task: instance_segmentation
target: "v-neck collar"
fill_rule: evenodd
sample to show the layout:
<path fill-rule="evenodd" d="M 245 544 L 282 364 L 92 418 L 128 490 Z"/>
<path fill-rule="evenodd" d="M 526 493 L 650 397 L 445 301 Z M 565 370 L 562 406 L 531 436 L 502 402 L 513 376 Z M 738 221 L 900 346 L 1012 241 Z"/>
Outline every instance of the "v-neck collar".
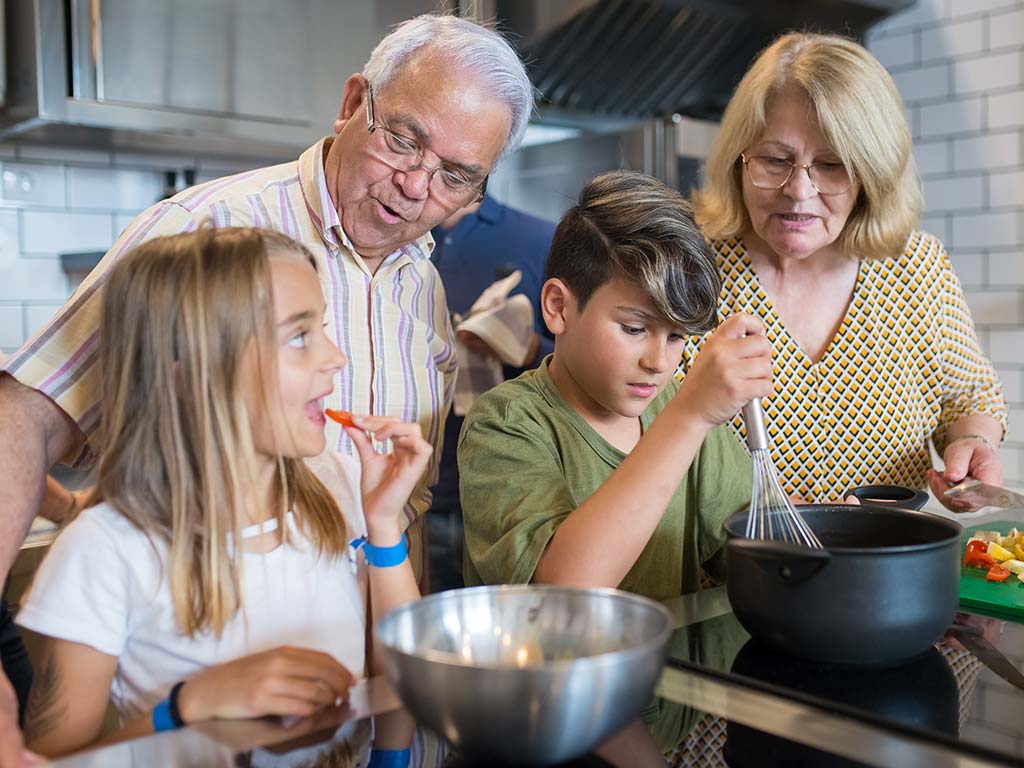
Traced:
<path fill-rule="evenodd" d="M 738 237 L 733 243 L 727 244 L 736 258 L 744 263 L 745 268 L 737 270 L 740 282 L 740 287 L 763 303 L 765 308 L 762 313 L 778 331 L 798 354 L 802 363 L 813 369 L 827 362 L 842 345 L 843 338 L 853 322 L 853 314 L 859 306 L 862 295 L 867 289 L 869 271 L 871 262 L 863 259 L 859 261 L 857 275 L 852 294 L 842 320 L 819 360 L 815 362 L 790 333 L 763 286 L 757 273 L 752 264 L 742 239 Z"/>

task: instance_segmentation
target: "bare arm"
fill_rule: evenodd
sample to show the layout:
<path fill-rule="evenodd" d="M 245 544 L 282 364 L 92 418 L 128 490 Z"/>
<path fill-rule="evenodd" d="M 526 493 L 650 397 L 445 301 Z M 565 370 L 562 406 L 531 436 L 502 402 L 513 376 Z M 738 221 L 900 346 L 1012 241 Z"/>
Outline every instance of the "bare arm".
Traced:
<path fill-rule="evenodd" d="M 18 382 L 8 374 L 0 373 L 0 462 L 5 480 L 0 487 L 0 569 L 4 573 L 9 571 L 43 498 L 47 470 L 84 438 L 76 424 L 48 397 Z"/>
<path fill-rule="evenodd" d="M 617 587 L 640 556 L 710 429 L 730 419 L 749 399 L 771 394 L 771 349 L 757 320 L 739 313 L 727 319 L 709 339 L 679 389 L 626 458 L 597 490 L 573 511 L 556 530 L 536 568 L 533 581 L 572 585 Z"/>
<path fill-rule="evenodd" d="M 949 508 L 960 512 L 956 504 L 945 500 L 944 492 L 969 476 L 989 484 L 1002 485 L 1003 473 L 998 448 L 1003 436 L 1002 424 L 991 416 L 981 413 L 964 415 L 951 424 L 946 435 L 947 443 L 943 455 L 944 469 L 941 473 L 934 470 L 928 470 L 928 481 L 933 495 Z"/>
<path fill-rule="evenodd" d="M 535 582 L 587 586 L 617 587 L 636 562 L 653 533 L 712 425 L 704 423 L 687 409 L 685 401 L 677 394 L 622 463 L 594 493 L 565 519 L 553 536 L 539 562 L 534 577 Z"/>
<path fill-rule="evenodd" d="M 392 547 L 399 544 L 402 536 L 401 508 L 422 476 L 434 450 L 424 439 L 417 423 L 403 423 L 392 417 L 376 417 L 355 415 L 355 427 L 345 427 L 360 456 L 363 511 L 367 526 L 368 543 L 376 547 Z M 414 573 L 408 559 L 396 565 L 385 567 L 369 566 L 369 614 L 371 622 L 397 606 L 419 598 L 420 594 Z M 390 454 L 376 454 L 367 433 L 372 433 L 376 440 L 391 440 L 393 448 Z M 370 672 L 377 672 L 376 661 L 380 655 L 369 645 Z"/>
<path fill-rule="evenodd" d="M 83 644 L 36 634 L 38 652 L 33 657 L 34 676 L 25 719 L 25 739 L 30 750 L 48 756 L 63 755 L 95 743 L 100 736 L 117 659 Z M 136 729 L 130 736 L 141 732 Z"/>
<path fill-rule="evenodd" d="M 947 479 L 956 480 L 962 479 L 961 472 L 966 474 L 968 469 L 975 470 L 971 473 L 988 483 L 1001 484 L 1002 469 L 996 452 L 1003 438 L 1003 428 L 1001 423 L 990 415 L 982 413 L 974 413 L 963 416 L 955 421 L 948 429 L 945 456 L 947 476 L 955 475 Z M 988 449 L 982 456 L 974 455 L 981 448 Z M 955 454 L 953 448 L 956 443 L 968 443 L 968 445 L 957 445 Z M 963 456 L 963 467 L 956 461 Z"/>
<path fill-rule="evenodd" d="M 188 680 L 181 690 L 179 701 L 180 713 L 187 724 L 215 718 L 252 718 L 271 714 L 305 717 L 338 700 L 346 701 L 353 676 L 328 654 L 306 649 L 281 647 L 205 669 Z M 140 737 L 153 732 L 151 710 L 100 738 L 118 659 L 84 644 L 38 635 L 35 674 L 26 715 L 25 737 L 30 749 L 45 756 L 60 756 L 89 747 Z"/>
<path fill-rule="evenodd" d="M 71 420 L 47 397 L 19 383 L 7 374 L 0 372 L 0 474 L 5 479 L 0 485 L 0 572 L 6 574 L 11 568 L 38 508 L 43 494 L 47 468 L 57 461 L 73 444 L 78 431 Z M 5 768 L 26 765 L 21 734 L 18 729 L 18 709 L 14 691 L 4 677 L 0 682 L 0 767 Z"/>

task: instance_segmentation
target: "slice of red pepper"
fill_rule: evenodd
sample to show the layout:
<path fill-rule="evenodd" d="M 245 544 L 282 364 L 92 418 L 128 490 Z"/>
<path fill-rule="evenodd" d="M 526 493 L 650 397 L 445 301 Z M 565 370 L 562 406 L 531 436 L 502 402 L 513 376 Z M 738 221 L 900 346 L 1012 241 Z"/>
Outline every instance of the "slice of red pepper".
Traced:
<path fill-rule="evenodd" d="M 988 546 L 986 542 L 975 539 L 968 542 L 966 549 L 967 552 L 987 553 Z"/>
<path fill-rule="evenodd" d="M 989 569 L 997 564 L 994 558 L 986 553 L 972 552 L 966 552 L 963 560 L 963 564 L 970 567 Z"/>
<path fill-rule="evenodd" d="M 342 410 L 336 410 L 328 408 L 324 411 L 326 416 L 346 427 L 353 427 L 354 423 L 350 412 Z"/>
<path fill-rule="evenodd" d="M 995 565 L 988 571 L 987 580 L 995 582 L 1001 582 L 1007 579 L 1011 573 L 1009 569 L 1001 565 Z"/>

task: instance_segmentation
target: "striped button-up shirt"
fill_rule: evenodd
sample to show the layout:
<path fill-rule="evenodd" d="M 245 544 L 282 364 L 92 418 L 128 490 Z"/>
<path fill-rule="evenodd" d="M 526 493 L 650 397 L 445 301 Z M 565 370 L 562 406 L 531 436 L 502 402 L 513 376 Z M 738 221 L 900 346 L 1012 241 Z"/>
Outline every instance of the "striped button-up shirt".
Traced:
<path fill-rule="evenodd" d="M 329 139 L 323 139 L 292 162 L 207 182 L 189 189 L 144 211 L 127 227 L 100 263 L 56 316 L 4 364 L 2 369 L 22 383 L 46 394 L 75 421 L 85 435 L 87 442 L 64 460 L 74 466 L 86 466 L 94 460 L 97 448 L 95 441 L 102 406 L 99 389 L 99 326 L 104 280 L 113 262 L 147 239 L 196 229 L 200 226 L 254 226 L 275 229 L 303 243 L 314 253 L 327 306 L 327 332 L 347 358 L 329 405 L 354 412 L 396 416 L 405 421 L 417 421 L 435 450 L 431 464 L 405 511 L 410 523 L 427 510 L 430 502 L 429 486 L 435 481 L 445 418 L 452 402 L 456 365 L 454 338 L 441 280 L 428 256 L 434 244 L 429 234 L 393 252 L 372 275 L 345 235 L 325 181 L 323 159 Z M 328 447 L 353 455 L 354 447 L 340 426 L 329 420 L 327 428 Z M 422 546 L 418 524 L 409 528 L 410 552 L 418 571 Z"/>

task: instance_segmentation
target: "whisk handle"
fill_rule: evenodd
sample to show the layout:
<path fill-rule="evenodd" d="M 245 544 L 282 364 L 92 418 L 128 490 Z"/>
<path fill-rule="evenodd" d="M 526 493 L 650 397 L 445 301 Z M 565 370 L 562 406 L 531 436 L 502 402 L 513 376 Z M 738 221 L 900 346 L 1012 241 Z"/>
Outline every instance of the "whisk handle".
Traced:
<path fill-rule="evenodd" d="M 746 440 L 751 451 L 767 449 L 769 445 L 764 412 L 760 398 L 754 398 L 742 407 L 742 414 L 746 429 Z"/>

